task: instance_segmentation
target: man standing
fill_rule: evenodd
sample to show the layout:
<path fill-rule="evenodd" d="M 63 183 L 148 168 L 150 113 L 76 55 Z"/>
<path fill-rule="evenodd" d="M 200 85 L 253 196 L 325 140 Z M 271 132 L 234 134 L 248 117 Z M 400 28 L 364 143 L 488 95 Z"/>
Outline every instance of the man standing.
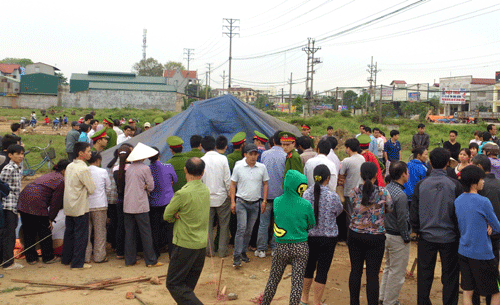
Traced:
<path fill-rule="evenodd" d="M 228 199 L 230 188 L 230 180 L 231 176 L 227 158 L 214 150 L 216 143 L 215 139 L 211 136 L 206 136 L 202 141 L 202 146 L 206 154 L 201 158 L 205 164 L 205 171 L 201 180 L 208 188 L 210 192 L 210 203 L 209 226 L 208 235 L 209 233 L 209 243 L 207 247 L 207 254 L 212 257 L 215 252 L 212 226 L 213 226 L 215 216 L 217 213 L 218 222 L 220 233 L 218 249 L 218 253 L 219 257 L 225 257 L 229 240 L 230 201 Z"/>
<path fill-rule="evenodd" d="M 237 132 L 239 133 L 235 134 L 231 140 L 231 142 L 233 146 L 234 151 L 231 153 L 227 155 L 229 166 L 232 173 L 233 170 L 236 162 L 243 159 L 242 150 L 242 148 L 246 140 L 246 134 L 243 132 Z"/>
<path fill-rule="evenodd" d="M 204 156 L 204 153 L 202 152 L 202 148 L 201 144 L 202 138 L 200 135 L 192 135 L 190 138 L 191 151 L 186 152 L 185 155 L 185 156 L 189 158 L 192 157 L 196 157 L 200 158 Z"/>
<path fill-rule="evenodd" d="M 120 120 L 116 119 L 114 119 L 113 122 L 113 129 L 116 133 L 118 137 L 119 136 L 123 134 L 124 133 L 122 129 L 120 129 L 121 124 Z"/>
<path fill-rule="evenodd" d="M 311 130 L 310 126 L 303 124 L 302 127 L 302 135 L 309 138 L 311 143 L 310 145 L 313 150 L 315 146 L 314 141 L 314 136 L 313 138 L 310 134 Z"/>
<path fill-rule="evenodd" d="M 254 144 L 257 146 L 259 155 L 257 161 L 257 162 L 261 162 L 261 158 L 262 152 L 266 151 L 265 146 L 269 139 L 263 134 L 255 130 L 254 133 L 255 134 L 253 140 L 254 140 Z"/>
<path fill-rule="evenodd" d="M 365 125 L 361 124 L 359 127 L 360 133 L 356 135 L 356 138 L 365 133 L 365 129 L 364 131 Z"/>
<path fill-rule="evenodd" d="M 377 141 L 373 134 L 372 136 L 372 131 L 370 127 L 366 126 L 364 129 L 365 131 L 365 135 L 369 136 L 370 140 L 369 147 L 369 151 L 375 155 L 376 156 L 377 156 L 378 150 Z"/>
<path fill-rule="evenodd" d="M 75 160 L 67 166 L 65 174 L 65 185 L 63 203 L 63 207 L 66 218 L 65 222 L 66 226 L 64 236 L 64 240 L 62 258 L 61 262 L 65 265 L 71 265 L 72 269 L 90 268 L 92 266 L 85 263 L 85 255 L 87 246 L 89 230 L 89 208 L 88 195 L 94 193 L 95 187 L 91 173 L 86 163 L 91 157 L 90 143 L 79 142 L 74 145 L 74 150 Z"/>
<path fill-rule="evenodd" d="M 293 169 L 303 173 L 303 164 L 299 154 L 295 149 L 295 142 L 296 138 L 295 135 L 289 132 L 280 132 L 279 135 L 281 144 L 283 149 L 287 155 L 287 159 L 285 165 L 285 169 L 284 176 L 288 170 Z"/>
<path fill-rule="evenodd" d="M 495 142 L 498 145 L 500 145 L 500 141 L 497 136 L 497 129 L 496 125 L 492 124 L 489 124 L 487 127 L 487 132 L 490 133 L 491 137 L 491 141 Z"/>
<path fill-rule="evenodd" d="M 175 136 L 171 136 L 167 138 L 167 145 L 169 145 L 172 154 L 172 158 L 165 163 L 171 164 L 173 167 L 177 176 L 177 182 L 173 186 L 173 191 L 176 192 L 182 188 L 187 182 L 185 174 L 184 169 L 186 162 L 189 158 L 182 153 L 184 141 L 179 137 Z"/>
<path fill-rule="evenodd" d="M 242 260 L 247 264 L 250 260 L 246 253 L 250 240 L 253 228 L 259 212 L 259 206 L 261 203 L 260 210 L 263 214 L 266 208 L 268 192 L 268 184 L 269 176 L 266 167 L 261 163 L 257 162 L 258 150 L 254 144 L 248 144 L 245 148 L 245 156 L 246 160 L 240 165 L 235 166 L 231 179 L 230 193 L 231 199 L 231 212 L 237 216 L 237 230 L 235 240 L 233 267 L 239 268 Z M 261 202 L 261 198 L 266 198 Z"/>
<path fill-rule="evenodd" d="M 105 147 L 106 147 L 109 140 L 109 138 L 106 133 L 106 129 L 102 129 L 94 133 L 91 138 L 92 142 L 94 143 L 92 148 L 91 151 L 101 152 L 104 151 Z"/>
<path fill-rule="evenodd" d="M 97 120 L 93 119 L 91 121 L 90 119 L 90 124 L 88 124 L 92 127 L 91 128 L 88 133 L 88 137 L 91 139 L 94 134 L 97 130 L 97 127 L 99 123 Z"/>
<path fill-rule="evenodd" d="M 461 144 L 455 141 L 458 134 L 459 133 L 455 130 L 451 130 L 449 133 L 449 141 L 444 142 L 443 144 L 443 148 L 447 149 L 450 153 L 451 156 L 454 160 L 459 161 L 458 158 L 459 153 L 461 148 Z"/>
<path fill-rule="evenodd" d="M 463 193 L 463 188 L 458 181 L 447 176 L 445 169 L 449 161 L 450 152 L 443 148 L 436 148 L 430 154 L 430 160 L 433 170 L 427 178 L 418 182 L 415 187 L 410 208 L 410 217 L 412 228 L 419 237 L 418 245 L 417 282 L 417 292 L 418 304 L 431 304 L 430 296 L 434 275 L 437 254 L 439 251 L 442 267 L 442 274 L 441 281 L 443 285 L 442 296 L 442 304 L 449 305 L 458 303 L 459 283 L 458 250 L 459 242 L 459 236 L 454 204 L 455 199 Z"/>
<path fill-rule="evenodd" d="M 136 136 L 143 132 L 142 128 L 141 128 L 138 126 L 136 126 L 136 121 L 133 119 L 129 119 L 129 126 L 133 128 L 131 129 L 134 129 L 134 133 L 133 136 Z"/>
<path fill-rule="evenodd" d="M 210 191 L 201 181 L 204 171 L 205 166 L 204 161 L 196 157 L 192 157 L 186 161 L 184 170 L 187 182 L 183 188 L 175 193 L 171 201 L 165 209 L 164 215 L 164 219 L 169 222 L 174 223 L 173 244 L 173 248 L 168 269 L 166 286 L 175 301 L 179 304 L 183 304 L 204 305 L 193 293 L 203 268 L 205 260 L 209 223 L 208 222 L 210 210 Z"/>
<path fill-rule="evenodd" d="M 312 158 L 308 160 L 304 167 L 304 175 L 306 175 L 309 188 L 315 184 L 314 174 L 313 176 L 314 169 L 319 165 L 324 164 L 329 168 L 330 172 L 330 180 L 328 184 L 329 191 L 335 192 L 337 184 L 337 169 L 334 163 L 327 158 L 327 156 L 330 152 L 331 147 L 328 140 L 320 140 L 317 146 L 317 156 Z"/>
<path fill-rule="evenodd" d="M 421 123 L 421 124 L 418 125 L 418 131 L 417 133 L 413 135 L 412 142 L 412 150 L 418 147 L 424 147 L 428 149 L 430 143 L 430 139 L 428 134 L 425 133 L 425 125 Z"/>
<path fill-rule="evenodd" d="M 127 125 L 123 127 L 123 131 L 122 134 L 118 135 L 117 140 L 117 145 L 121 144 L 121 143 L 126 141 L 132 138 L 134 134 L 134 131 L 131 126 Z"/>
<path fill-rule="evenodd" d="M 296 141 L 298 152 L 299 150 L 301 160 L 303 165 L 305 165 L 308 160 L 316 156 L 317 154 L 315 150 L 310 146 L 311 143 L 309 138 L 306 136 L 302 136 L 298 138 L 297 137 Z"/>
<path fill-rule="evenodd" d="M 79 130 L 80 126 L 77 121 L 73 121 L 71 124 L 72 129 L 67 133 L 65 140 L 66 152 L 68 156 L 69 161 L 73 161 L 74 160 L 76 156 L 74 155 L 73 150 L 75 143 L 77 143 L 80 135 Z"/>
<path fill-rule="evenodd" d="M 278 130 L 275 134 L 270 142 L 274 142 L 274 145 L 268 150 L 262 153 L 261 159 L 263 164 L 265 165 L 269 176 L 267 202 L 264 212 L 260 216 L 260 218 L 257 241 L 257 249 L 254 254 L 256 257 L 265 258 L 268 246 L 269 230 L 273 208 L 274 199 L 282 195 L 283 195 L 283 182 L 286 158 L 286 154 L 281 146 L 281 143 Z M 271 246 L 273 252 L 275 247 L 274 238 L 274 233 L 272 236 Z M 263 199 L 267 199 L 264 196 Z"/>
<path fill-rule="evenodd" d="M 404 185 L 408 180 L 409 177 L 407 165 L 403 162 L 399 161 L 392 164 L 389 170 L 392 181 L 387 185 L 386 189 L 389 193 L 393 202 L 393 211 L 385 215 L 385 223 L 386 233 L 385 250 L 386 264 L 384 270 L 380 288 L 379 297 L 380 303 L 389 304 L 398 304 L 398 297 L 405 278 L 410 252 L 410 237 L 411 229 L 409 217 L 409 209 L 407 196 L 404 192 Z"/>
<path fill-rule="evenodd" d="M 327 156 L 327 158 L 335 164 L 337 171 L 337 177 L 340 170 L 341 163 L 339 158 L 338 157 L 335 152 L 336 146 L 337 148 L 338 143 L 337 139 L 334 137 L 330 137 L 326 139 L 330 144 L 331 148 L 329 153 Z"/>
<path fill-rule="evenodd" d="M 384 141 L 382 137 L 381 138 L 381 133 L 380 129 L 376 127 L 376 128 L 373 129 L 373 136 L 376 138 L 377 142 L 377 152 L 375 155 L 382 163 L 383 165 L 383 159 Z"/>
<path fill-rule="evenodd" d="M 326 139 L 330 137 L 336 137 L 333 135 L 333 131 L 334 131 L 332 126 L 328 126 L 327 129 L 327 134 L 323 135 L 321 138 L 321 140 Z"/>
<path fill-rule="evenodd" d="M 113 129 L 113 125 L 114 125 L 111 119 L 104 119 L 103 122 L 104 128 L 106 131 L 106 133 L 109 138 L 108 143 L 105 149 L 108 149 L 112 147 L 116 146 L 117 142 L 117 134 Z"/>
<path fill-rule="evenodd" d="M 391 138 L 384 145 L 384 158 L 386 161 L 386 169 L 390 167 L 390 163 L 393 162 L 401 160 L 401 145 L 399 141 L 398 142 L 399 136 L 399 131 L 397 130 L 391 130 L 390 134 Z M 388 172 L 386 172 L 386 176 L 389 176 Z"/>

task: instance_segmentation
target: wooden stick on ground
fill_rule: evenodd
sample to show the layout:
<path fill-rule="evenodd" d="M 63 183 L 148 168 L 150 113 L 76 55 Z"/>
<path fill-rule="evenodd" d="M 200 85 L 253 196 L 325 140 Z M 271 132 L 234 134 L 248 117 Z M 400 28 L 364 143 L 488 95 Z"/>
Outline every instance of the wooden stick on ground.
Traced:
<path fill-rule="evenodd" d="M 70 290 L 75 290 L 75 288 L 60 288 L 58 289 L 50 290 L 37 292 L 31 293 L 19 294 L 15 296 L 18 297 L 35 295 L 44 294 L 54 292 L 58 292 Z M 117 280 L 121 279 L 121 277 L 113 277 L 115 278 L 111 278 L 102 280 L 96 280 L 84 283 L 83 285 L 87 285 L 90 287 L 98 285 L 105 283 L 108 283 Z"/>
<path fill-rule="evenodd" d="M 216 298 L 219 297 L 220 289 L 221 280 L 223 268 L 224 260 L 224 258 L 222 258 L 221 261 L 220 271 L 219 273 L 218 284 L 216 294 Z"/>
<path fill-rule="evenodd" d="M 13 282 L 20 283 L 35 284 L 33 285 L 47 286 L 60 287 L 78 289 L 82 290 L 91 289 L 93 288 L 85 285 L 82 285 L 62 284 L 56 283 L 38 282 L 34 281 L 17 279 L 12 279 L 11 281 Z"/>
<path fill-rule="evenodd" d="M 410 273 L 411 276 L 415 275 L 414 274 L 415 269 L 417 265 L 418 259 L 419 258 L 415 258 L 415 259 L 412 266 Z"/>
<path fill-rule="evenodd" d="M 115 283 L 111 283 L 99 286 L 100 287 L 93 287 L 89 289 L 91 290 L 96 290 L 105 289 L 109 287 L 116 286 L 120 285 L 133 283 L 140 282 L 150 281 L 152 277 L 142 277 L 144 278 L 129 280 L 125 280 Z M 164 278 L 168 275 L 160 275 L 162 276 L 158 276 L 158 278 Z"/>
<path fill-rule="evenodd" d="M 135 293 L 133 294 L 136 299 L 143 305 L 147 305 L 147 303 L 145 303 L 141 298 L 137 297 L 139 296 Z"/>

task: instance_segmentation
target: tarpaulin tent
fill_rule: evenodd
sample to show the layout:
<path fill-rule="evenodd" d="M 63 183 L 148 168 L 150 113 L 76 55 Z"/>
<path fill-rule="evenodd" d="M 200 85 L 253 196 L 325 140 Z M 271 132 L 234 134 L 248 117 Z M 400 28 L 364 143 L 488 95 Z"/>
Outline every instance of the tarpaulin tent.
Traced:
<path fill-rule="evenodd" d="M 184 143 L 183 148 L 183 152 L 191 151 L 190 142 L 190 136 L 197 134 L 203 136 L 211 135 L 215 138 L 220 135 L 226 136 L 229 140 L 237 133 L 243 130 L 247 135 L 247 143 L 253 143 L 254 130 L 261 132 L 268 137 L 272 136 L 277 130 L 288 131 L 300 137 L 300 132 L 297 127 L 282 121 L 267 114 L 248 104 L 244 103 L 231 95 L 225 95 L 220 97 L 210 99 L 192 103 L 188 109 L 180 113 L 158 125 L 134 137 L 126 142 L 135 146 L 138 142 L 151 146 L 155 146 L 159 148 L 161 153 L 161 161 L 164 162 L 171 158 L 171 153 L 169 148 L 166 143 L 166 139 L 170 136 L 174 135 L 183 139 Z M 107 164 L 112 159 L 114 148 L 106 150 L 103 154 L 103 164 Z M 229 151 L 232 151 L 231 145 L 229 142 Z"/>

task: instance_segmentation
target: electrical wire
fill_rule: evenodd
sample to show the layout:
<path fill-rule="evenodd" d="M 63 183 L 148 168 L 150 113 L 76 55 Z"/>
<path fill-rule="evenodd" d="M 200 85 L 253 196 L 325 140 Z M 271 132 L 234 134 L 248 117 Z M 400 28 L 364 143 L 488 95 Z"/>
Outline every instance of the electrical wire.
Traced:
<path fill-rule="evenodd" d="M 284 16 L 301 7 L 311 1 L 312 0 L 306 0 L 304 1 L 298 5 L 286 11 L 282 14 L 276 17 L 274 17 L 268 21 L 257 25 L 255 26 L 246 28 L 245 30 L 262 27 L 279 19 Z"/>

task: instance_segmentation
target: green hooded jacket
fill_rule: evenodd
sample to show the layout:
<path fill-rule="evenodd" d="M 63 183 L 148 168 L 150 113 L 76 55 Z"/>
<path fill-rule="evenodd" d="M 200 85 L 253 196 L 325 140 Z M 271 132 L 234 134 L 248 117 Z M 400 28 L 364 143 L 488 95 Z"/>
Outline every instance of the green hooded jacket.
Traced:
<path fill-rule="evenodd" d="M 301 197 L 304 192 L 307 188 L 307 179 L 305 175 L 295 170 L 289 170 L 286 174 L 284 180 L 284 194 L 274 200 L 273 204 L 274 216 L 274 232 L 276 243 L 295 243 L 306 242 L 308 238 L 308 231 L 315 226 L 315 215 L 311 203 Z"/>

